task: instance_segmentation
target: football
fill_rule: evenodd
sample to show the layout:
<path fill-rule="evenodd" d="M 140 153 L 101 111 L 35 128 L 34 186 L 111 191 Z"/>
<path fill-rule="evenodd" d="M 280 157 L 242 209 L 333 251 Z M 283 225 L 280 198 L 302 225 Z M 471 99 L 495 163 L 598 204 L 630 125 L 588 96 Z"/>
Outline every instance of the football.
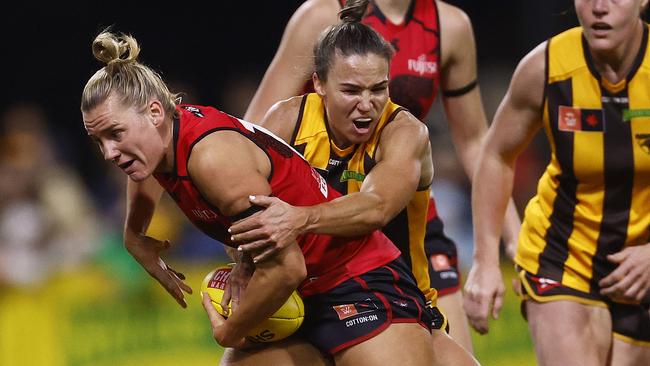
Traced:
<path fill-rule="evenodd" d="M 284 304 L 273 314 L 266 320 L 253 329 L 246 337 L 249 341 L 257 343 L 274 342 L 286 338 L 298 330 L 304 319 L 304 305 L 302 300 L 298 293 L 294 291 Z M 210 297 L 212 304 L 221 315 L 228 317 L 231 313 L 231 309 L 229 305 L 228 309 L 222 309 L 221 302 L 226 284 L 231 272 L 231 266 L 223 266 L 210 271 L 205 277 L 201 286 L 201 291 L 207 293 Z"/>

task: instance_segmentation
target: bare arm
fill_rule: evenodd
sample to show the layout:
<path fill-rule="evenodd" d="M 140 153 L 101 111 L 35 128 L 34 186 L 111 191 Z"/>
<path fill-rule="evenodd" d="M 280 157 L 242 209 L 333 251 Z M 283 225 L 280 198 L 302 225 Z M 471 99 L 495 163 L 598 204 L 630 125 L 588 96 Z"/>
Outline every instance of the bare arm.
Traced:
<path fill-rule="evenodd" d="M 312 49 L 320 33 L 329 26 L 338 22 L 337 14 L 339 7 L 336 0 L 308 0 L 294 13 L 287 25 L 276 53 L 263 78 L 245 114 L 244 119 L 256 123 L 260 123 L 268 109 L 276 102 L 290 97 L 299 94 L 306 82 L 310 80 L 313 69 L 313 60 Z"/>
<path fill-rule="evenodd" d="M 535 49 L 521 61 L 515 72 L 509 88 L 495 116 L 494 121 L 485 138 L 474 178 L 479 183 L 472 186 L 472 208 L 475 237 L 474 261 L 465 286 L 466 297 L 465 306 L 471 324 L 481 333 L 488 332 L 487 319 L 490 306 L 495 319 L 501 307 L 504 288 L 499 267 L 499 239 L 508 201 L 511 195 L 514 175 L 514 167 L 516 159 L 542 125 L 541 108 L 545 79 L 544 64 L 545 43 Z"/>
<path fill-rule="evenodd" d="M 161 252 L 169 248 L 170 244 L 168 240 L 163 241 L 147 236 L 146 233 L 158 203 L 163 192 L 162 188 L 152 176 L 144 181 L 137 183 L 127 179 L 127 208 L 124 226 L 124 246 L 139 264 L 168 291 L 182 307 L 187 307 L 183 292 L 192 293 L 192 289 L 183 282 L 184 276 L 166 265 L 160 257 Z"/>
<path fill-rule="evenodd" d="M 246 244 L 241 246 L 243 251 L 270 248 L 256 259 L 261 260 L 272 254 L 275 249 L 281 248 L 300 235 L 307 232 L 343 236 L 357 236 L 385 226 L 397 213 L 405 207 L 419 185 L 427 185 L 431 182 L 433 171 L 427 127 L 408 112 L 402 112 L 383 130 L 379 146 L 376 166 L 366 176 L 359 192 L 346 195 L 329 202 L 313 206 L 294 207 L 283 202 L 276 198 L 264 197 L 257 197 L 251 202 L 268 208 L 262 213 L 236 224 L 230 228 L 234 240 Z M 273 119 L 274 114 L 270 113 L 266 120 Z"/>
<path fill-rule="evenodd" d="M 188 171 L 191 178 L 206 199 L 219 208 L 222 213 L 230 216 L 240 213 L 251 206 L 247 198 L 252 194 L 270 194 L 271 190 L 267 180 L 270 173 L 270 163 L 267 156 L 253 143 L 238 133 L 230 131 L 222 131 L 208 136 L 195 145 L 188 163 Z M 244 336 L 255 326 L 267 318 L 281 306 L 306 276 L 306 270 L 303 255 L 295 241 L 271 260 L 257 266 L 243 294 L 236 312 L 223 322 L 212 322 L 214 338 L 223 346 L 237 346 L 242 344 Z M 255 294 L 248 297 L 247 293 Z"/>
<path fill-rule="evenodd" d="M 487 130 L 487 120 L 481 99 L 480 88 L 476 86 L 468 92 L 453 96 L 445 96 L 445 92 L 456 91 L 460 90 L 477 80 L 476 50 L 474 36 L 470 21 L 466 14 L 458 8 L 440 1 L 442 72 L 441 78 L 442 100 L 449 126 L 451 136 L 462 164 L 471 181 L 475 172 L 476 157 L 479 156 L 481 142 Z M 514 252 L 520 227 L 520 219 L 513 201 L 510 197 L 502 234 L 508 254 Z M 462 43 L 463 47 L 454 46 Z"/>
<path fill-rule="evenodd" d="M 409 203 L 419 185 L 428 185 L 432 178 L 432 171 L 428 133 L 426 126 L 409 113 L 401 112 L 397 119 L 387 126 L 382 133 L 380 143 L 377 163 L 365 178 L 359 192 L 346 195 L 329 202 L 306 208 L 308 216 L 305 232 L 345 236 L 361 235 L 383 227 Z M 423 170 L 428 172 L 427 177 L 421 179 Z"/>

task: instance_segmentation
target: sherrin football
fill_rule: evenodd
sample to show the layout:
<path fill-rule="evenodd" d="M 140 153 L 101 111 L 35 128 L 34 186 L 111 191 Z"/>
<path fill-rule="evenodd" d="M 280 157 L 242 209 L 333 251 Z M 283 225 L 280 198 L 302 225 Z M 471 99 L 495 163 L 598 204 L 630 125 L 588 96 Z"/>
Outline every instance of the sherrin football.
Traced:
<path fill-rule="evenodd" d="M 247 336 L 248 341 L 260 343 L 277 341 L 285 338 L 291 335 L 298 330 L 304 319 L 304 305 L 302 300 L 295 290 L 284 304 L 273 314 L 266 320 L 253 329 Z M 230 305 L 226 312 L 220 304 L 224 293 L 225 286 L 231 272 L 231 266 L 222 266 L 213 270 L 206 275 L 201 286 L 201 291 L 206 293 L 210 296 L 212 304 L 221 315 L 228 317 L 231 313 Z"/>

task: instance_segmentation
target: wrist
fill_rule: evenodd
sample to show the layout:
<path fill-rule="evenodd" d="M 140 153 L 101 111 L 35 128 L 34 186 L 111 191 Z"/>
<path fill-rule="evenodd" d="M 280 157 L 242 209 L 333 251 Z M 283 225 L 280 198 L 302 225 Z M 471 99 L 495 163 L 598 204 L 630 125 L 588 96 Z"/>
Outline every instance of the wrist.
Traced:
<path fill-rule="evenodd" d="M 145 236 L 145 235 L 141 233 L 137 233 L 132 230 L 126 227 L 123 233 L 123 238 L 124 246 L 127 248 L 132 248 L 138 246 L 139 244 Z"/>
<path fill-rule="evenodd" d="M 302 206 L 301 209 L 305 213 L 305 217 L 304 224 L 299 229 L 298 235 L 309 233 L 313 233 L 317 230 L 319 221 L 322 214 L 320 204 L 315 206 Z"/>

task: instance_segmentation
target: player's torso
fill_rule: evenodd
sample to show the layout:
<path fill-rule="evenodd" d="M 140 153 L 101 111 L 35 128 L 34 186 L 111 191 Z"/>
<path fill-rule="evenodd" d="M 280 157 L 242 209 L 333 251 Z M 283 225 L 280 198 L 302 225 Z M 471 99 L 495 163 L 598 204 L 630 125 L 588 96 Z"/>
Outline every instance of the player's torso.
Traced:
<path fill-rule="evenodd" d="M 551 39 L 548 48 L 548 72 L 543 120 L 552 153 L 551 160 L 539 183 L 537 195 L 528 205 L 520 239 L 522 245 L 516 260 L 531 273 L 548 270 L 544 275 L 587 293 L 595 288 L 594 284 L 614 267 L 604 256 L 618 251 L 626 246 L 644 244 L 650 240 L 650 216 L 646 214 L 650 203 L 650 57 L 647 46 L 647 27 L 645 27 L 642 47 L 627 78 L 613 86 L 601 77 L 595 68 L 580 28 L 572 29 Z"/>

